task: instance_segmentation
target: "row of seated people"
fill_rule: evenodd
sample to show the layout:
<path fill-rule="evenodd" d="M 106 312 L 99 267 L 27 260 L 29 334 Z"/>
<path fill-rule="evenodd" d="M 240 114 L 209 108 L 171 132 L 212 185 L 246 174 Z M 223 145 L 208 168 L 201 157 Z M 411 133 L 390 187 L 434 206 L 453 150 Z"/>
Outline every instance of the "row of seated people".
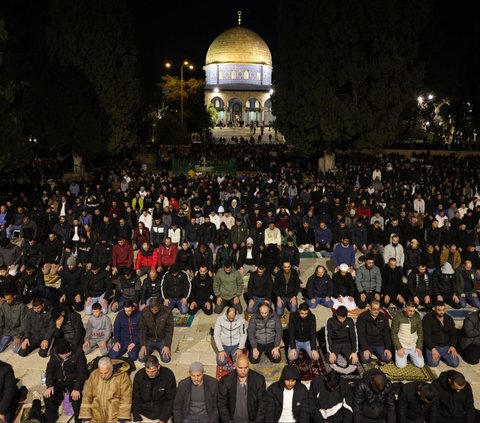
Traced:
<path fill-rule="evenodd" d="M 416 381 L 405 384 L 392 384 L 381 370 L 375 368 L 368 371 L 351 387 L 335 368 L 326 375 L 317 376 L 310 383 L 309 390 L 301 381 L 301 375 L 295 363 L 289 363 L 283 369 L 279 380 L 266 388 L 265 376 L 252 369 L 246 354 L 235 354 L 235 370 L 218 380 L 205 374 L 204 366 L 197 362 L 190 364 L 188 377 L 177 383 L 174 373 L 162 365 L 155 354 L 144 358 L 145 366 L 136 373 L 132 380 L 130 374 L 133 366 L 129 362 L 104 356 L 98 360 L 97 367 L 88 375 L 86 356 L 79 345 L 71 344 L 65 336 L 55 341 L 46 369 L 46 388 L 43 393 L 47 422 L 58 421 L 58 410 L 66 394 L 72 406 L 75 422 L 140 421 L 146 418 L 166 423 L 173 417 L 173 422 L 202 423 L 228 422 L 239 423 L 250 421 L 275 423 L 308 422 L 385 422 L 474 423 L 475 410 L 471 386 L 462 374 L 453 370 L 444 372 L 432 384 Z M 0 411 L 10 422 L 15 409 L 14 402 L 19 396 L 12 367 L 0 360 L 0 393 L 3 393 Z M 299 322 L 310 317 L 307 305 L 298 312 Z M 340 324 L 347 315 L 339 307 L 337 320 Z M 236 314 L 235 307 L 226 311 L 227 318 Z M 268 304 L 263 304 L 259 311 L 268 311 Z M 372 307 L 372 317 L 379 312 Z M 155 303 L 160 312 L 161 304 Z"/>
<path fill-rule="evenodd" d="M 333 370 L 325 375 L 316 376 L 307 386 L 301 382 L 301 374 L 296 366 L 286 365 L 282 370 L 280 377 L 267 388 L 265 377 L 253 369 L 245 355 L 239 356 L 233 371 L 217 380 L 206 373 L 203 363 L 193 362 L 189 367 L 189 375 L 178 382 L 173 371 L 161 364 L 156 356 L 149 357 L 142 368 L 132 377 L 130 373 L 132 369 L 127 362 L 103 357 L 98 360 L 97 367 L 88 372 L 84 353 L 62 339 L 58 343 L 48 362 L 46 370 L 46 388 L 43 394 L 45 414 L 39 409 L 29 415 L 48 422 L 57 422 L 60 403 L 64 409 L 66 394 L 75 422 L 139 422 L 147 419 L 162 423 L 170 422 L 181 423 L 240 423 L 247 422 L 270 423 L 308 423 L 312 422 L 355 423 L 440 423 L 474 423 L 479 413 L 474 407 L 472 388 L 463 374 L 453 370 L 443 372 L 432 384 L 422 381 L 414 381 L 404 384 L 392 383 L 380 369 L 371 369 L 353 383 L 349 383 Z M 4 394 L 0 410 L 4 421 L 11 422 L 21 391 L 17 389 L 13 368 L 0 360 L 0 375 L 4 376 L 0 385 L 0 391 Z"/>

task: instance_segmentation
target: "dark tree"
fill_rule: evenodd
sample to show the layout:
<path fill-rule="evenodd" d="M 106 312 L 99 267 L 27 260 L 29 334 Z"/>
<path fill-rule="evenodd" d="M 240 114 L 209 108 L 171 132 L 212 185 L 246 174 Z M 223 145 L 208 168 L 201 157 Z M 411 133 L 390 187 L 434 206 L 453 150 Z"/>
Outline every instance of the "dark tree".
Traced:
<path fill-rule="evenodd" d="M 348 146 L 371 146 L 388 144 L 396 139 L 400 114 L 408 102 L 415 97 L 422 81 L 423 67 L 417 61 L 418 35 L 425 23 L 427 10 L 426 3 L 410 0 L 395 2 L 375 0 L 369 2 L 351 1 L 340 2 L 331 0 L 279 0 L 279 42 L 281 46 L 275 59 L 275 92 L 273 96 L 273 107 L 277 119 L 276 126 L 285 136 L 288 142 L 301 147 L 299 151 L 306 154 L 321 150 L 331 151 Z"/>
<path fill-rule="evenodd" d="M 108 131 L 101 131 L 102 135 L 109 134 L 109 138 L 103 138 L 103 145 L 108 145 L 109 150 L 116 152 L 129 148 L 137 142 L 137 120 L 140 108 L 140 86 L 137 74 L 137 56 L 133 33 L 133 27 L 128 11 L 126 0 L 85 0 L 78 2 L 58 0 L 49 0 L 49 24 L 47 32 L 50 65 L 54 67 L 58 65 L 65 70 L 71 69 L 76 71 L 70 82 L 74 84 L 86 82 L 88 87 L 82 94 L 81 102 L 94 101 L 94 109 L 100 115 L 95 118 L 91 114 L 82 116 L 87 126 L 79 138 L 84 139 L 94 132 L 106 115 Z M 60 120 L 62 112 L 61 106 L 68 102 L 68 99 L 59 99 L 56 116 Z M 67 97 L 82 91 L 83 87 L 76 85 L 66 93 Z M 82 125 L 78 124 L 74 129 L 82 131 Z"/>

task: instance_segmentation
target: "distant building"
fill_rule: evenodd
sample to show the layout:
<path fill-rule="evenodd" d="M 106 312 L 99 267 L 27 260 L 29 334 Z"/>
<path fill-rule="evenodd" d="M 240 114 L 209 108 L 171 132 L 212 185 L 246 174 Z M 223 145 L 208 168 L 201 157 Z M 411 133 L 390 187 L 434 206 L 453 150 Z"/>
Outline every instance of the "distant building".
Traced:
<path fill-rule="evenodd" d="M 255 122 L 267 124 L 274 120 L 271 103 L 272 83 L 272 56 L 266 43 L 258 34 L 242 26 L 239 13 L 239 22 L 237 26 L 227 30 L 218 36 L 209 47 L 204 68 L 206 74 L 205 101 L 207 105 L 213 105 L 218 113 L 218 120 L 226 125 L 249 125 Z"/>

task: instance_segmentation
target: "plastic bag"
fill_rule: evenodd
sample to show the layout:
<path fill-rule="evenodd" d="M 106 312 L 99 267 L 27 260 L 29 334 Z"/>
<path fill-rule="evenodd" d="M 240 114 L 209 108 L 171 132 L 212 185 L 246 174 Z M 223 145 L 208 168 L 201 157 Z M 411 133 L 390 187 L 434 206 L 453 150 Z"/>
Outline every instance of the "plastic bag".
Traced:
<path fill-rule="evenodd" d="M 68 391 L 66 391 L 62 402 L 62 414 L 69 417 L 73 416 L 74 414 L 73 406 L 70 399 L 70 395 Z"/>

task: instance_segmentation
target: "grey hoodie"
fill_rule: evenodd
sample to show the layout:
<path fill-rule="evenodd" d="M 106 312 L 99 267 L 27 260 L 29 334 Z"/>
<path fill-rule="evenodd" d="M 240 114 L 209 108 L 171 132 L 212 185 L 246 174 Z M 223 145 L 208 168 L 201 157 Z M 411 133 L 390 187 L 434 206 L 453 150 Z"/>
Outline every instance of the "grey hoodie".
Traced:
<path fill-rule="evenodd" d="M 93 315 L 89 317 L 88 322 L 86 328 L 85 341 L 89 340 L 102 341 L 108 341 L 112 335 L 112 323 L 110 318 L 106 315 L 103 314 L 98 317 L 93 316 Z"/>

